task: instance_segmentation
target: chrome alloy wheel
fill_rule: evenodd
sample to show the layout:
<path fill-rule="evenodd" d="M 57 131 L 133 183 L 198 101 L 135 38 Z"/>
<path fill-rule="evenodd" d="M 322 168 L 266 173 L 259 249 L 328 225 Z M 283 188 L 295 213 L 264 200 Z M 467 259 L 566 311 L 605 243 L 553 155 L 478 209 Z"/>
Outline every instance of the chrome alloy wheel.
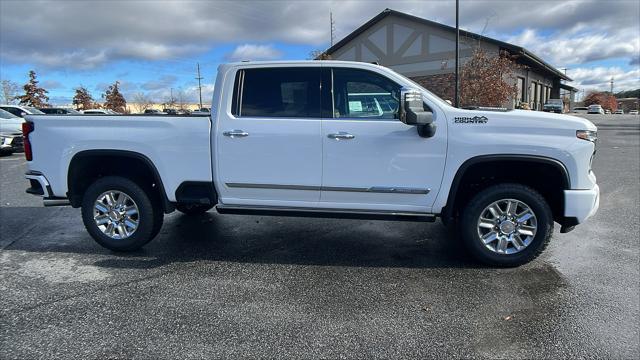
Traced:
<path fill-rule="evenodd" d="M 501 254 L 515 254 L 525 249 L 533 240 L 537 231 L 537 220 L 535 214 L 528 205 L 521 201 L 514 199 L 501 199 L 490 204 L 482 211 L 477 224 L 478 235 L 483 244 L 491 251 Z"/>
<path fill-rule="evenodd" d="M 100 194 L 95 202 L 93 214 L 95 223 L 102 233 L 111 238 L 119 240 L 128 238 L 134 233 L 138 227 L 139 221 L 139 210 L 137 205 L 132 198 L 123 192 L 116 190 L 110 190 Z"/>

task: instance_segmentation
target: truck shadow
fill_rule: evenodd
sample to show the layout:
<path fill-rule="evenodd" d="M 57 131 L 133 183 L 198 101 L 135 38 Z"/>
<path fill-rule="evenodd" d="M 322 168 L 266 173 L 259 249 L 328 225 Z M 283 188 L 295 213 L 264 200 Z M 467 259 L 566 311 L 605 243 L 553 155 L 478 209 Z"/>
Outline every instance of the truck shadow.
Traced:
<path fill-rule="evenodd" d="M 64 208 L 0 208 L 4 250 L 14 250 L 47 254 L 60 253 L 83 257 L 96 266 L 107 268 L 151 269 L 174 263 L 184 263 L 200 261 L 222 261 L 233 262 L 330 266 L 420 268 L 464 268 L 481 267 L 468 256 L 451 230 L 445 228 L 440 221 L 432 223 L 393 221 L 379 221 L 249 216 L 237 215 L 220 215 L 212 211 L 195 217 L 174 213 L 166 216 L 164 225 L 159 235 L 142 249 L 131 253 L 115 253 L 101 247 L 87 234 L 81 222 L 78 209 Z M 25 226 L 26 218 L 40 219 L 37 224 Z"/>
<path fill-rule="evenodd" d="M 328 219 L 293 218 L 249 216 L 222 216 L 211 212 L 200 216 L 192 217 L 177 214 L 168 218 L 159 236 L 144 248 L 133 253 L 96 261 L 94 265 L 107 268 L 153 268 L 176 262 L 208 261 L 331 266 L 433 268 L 440 267 L 480 267 L 466 253 L 452 230 L 445 228 L 440 222 L 430 223 Z"/>

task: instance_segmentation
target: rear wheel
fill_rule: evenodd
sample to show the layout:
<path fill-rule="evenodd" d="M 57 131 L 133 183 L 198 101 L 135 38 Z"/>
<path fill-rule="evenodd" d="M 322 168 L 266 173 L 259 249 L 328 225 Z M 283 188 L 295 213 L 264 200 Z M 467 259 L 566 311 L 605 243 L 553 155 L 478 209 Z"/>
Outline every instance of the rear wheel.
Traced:
<path fill-rule="evenodd" d="M 209 205 L 199 204 L 177 204 L 176 207 L 177 210 L 187 215 L 196 215 L 201 214 L 206 212 L 214 206 Z"/>
<path fill-rule="evenodd" d="M 522 265 L 536 258 L 544 249 L 550 240 L 553 230 L 553 219 L 551 209 L 543 197 L 534 189 L 518 184 L 500 184 L 488 188 L 477 194 L 467 205 L 463 212 L 461 221 L 462 229 L 462 238 L 472 255 L 482 262 L 490 265 L 510 267 Z"/>
<path fill-rule="evenodd" d="M 104 247 L 114 251 L 133 251 L 148 243 L 158 232 L 162 224 L 162 209 L 154 205 L 150 197 L 144 189 L 130 179 L 114 176 L 109 176 L 99 179 L 90 185 L 84 195 L 82 206 L 82 216 L 85 227 L 94 240 Z"/>

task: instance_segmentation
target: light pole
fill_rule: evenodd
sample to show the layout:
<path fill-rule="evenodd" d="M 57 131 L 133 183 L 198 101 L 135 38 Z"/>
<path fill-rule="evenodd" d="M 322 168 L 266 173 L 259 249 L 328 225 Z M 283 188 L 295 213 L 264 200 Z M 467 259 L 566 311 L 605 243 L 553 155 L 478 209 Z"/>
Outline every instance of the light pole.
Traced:
<path fill-rule="evenodd" d="M 454 103 L 455 107 L 459 107 L 459 0 L 456 0 L 456 30 L 455 53 L 455 82 Z"/>

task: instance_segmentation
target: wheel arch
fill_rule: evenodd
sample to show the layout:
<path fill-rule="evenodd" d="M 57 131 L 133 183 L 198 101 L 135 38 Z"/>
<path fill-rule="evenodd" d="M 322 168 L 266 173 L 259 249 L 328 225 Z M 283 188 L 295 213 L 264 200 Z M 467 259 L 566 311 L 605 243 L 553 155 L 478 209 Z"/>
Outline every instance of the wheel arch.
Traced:
<path fill-rule="evenodd" d="M 67 195 L 73 207 L 79 207 L 82 202 L 82 197 L 91 180 L 105 176 L 110 175 L 122 176 L 135 179 L 135 177 L 144 174 L 150 178 L 152 186 L 157 190 L 164 213 L 169 213 L 175 210 L 175 206 L 168 199 L 162 179 L 154 163 L 145 155 L 134 151 L 124 150 L 100 149 L 93 149 L 91 150 L 84 150 L 77 153 L 71 159 L 67 173 Z M 113 166 L 113 161 L 123 159 L 125 160 L 128 165 L 140 165 L 141 167 L 134 166 L 124 169 L 118 169 Z M 109 172 L 104 173 L 104 168 L 93 166 L 89 164 L 100 159 L 105 160 L 110 164 L 107 167 Z"/>
<path fill-rule="evenodd" d="M 475 167 L 482 165 L 514 163 L 523 164 L 534 164 L 541 165 L 553 168 L 560 175 L 558 180 L 560 181 L 563 190 L 570 189 L 571 179 L 568 171 L 565 165 L 560 161 L 556 159 L 548 157 L 535 155 L 513 154 L 497 154 L 495 155 L 482 155 L 471 158 L 467 160 L 458 168 L 449 191 L 446 204 L 441 213 L 441 217 L 450 220 L 455 217 L 456 208 L 460 200 L 460 188 L 466 175 Z M 556 199 L 560 202 L 560 206 L 564 209 L 564 199 Z"/>

